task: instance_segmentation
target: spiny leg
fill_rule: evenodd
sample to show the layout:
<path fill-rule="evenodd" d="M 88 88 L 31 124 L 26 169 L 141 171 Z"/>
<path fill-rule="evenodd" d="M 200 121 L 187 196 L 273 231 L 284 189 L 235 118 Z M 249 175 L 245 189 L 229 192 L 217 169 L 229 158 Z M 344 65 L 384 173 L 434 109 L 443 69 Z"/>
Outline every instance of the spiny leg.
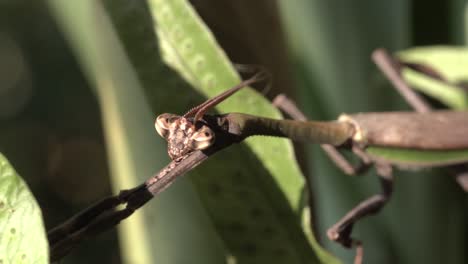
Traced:
<path fill-rule="evenodd" d="M 377 49 L 372 53 L 372 58 L 375 63 L 393 85 L 393 86 L 402 96 L 410 106 L 412 106 L 415 111 L 420 113 L 429 112 L 433 110 L 429 103 L 420 96 L 412 89 L 409 86 L 405 81 L 400 74 L 401 70 L 399 66 L 400 63 L 394 58 L 384 49 Z M 468 164 L 463 165 L 451 166 L 451 172 L 459 186 L 466 192 L 468 192 Z M 442 76 L 438 76 L 439 80 Z"/>

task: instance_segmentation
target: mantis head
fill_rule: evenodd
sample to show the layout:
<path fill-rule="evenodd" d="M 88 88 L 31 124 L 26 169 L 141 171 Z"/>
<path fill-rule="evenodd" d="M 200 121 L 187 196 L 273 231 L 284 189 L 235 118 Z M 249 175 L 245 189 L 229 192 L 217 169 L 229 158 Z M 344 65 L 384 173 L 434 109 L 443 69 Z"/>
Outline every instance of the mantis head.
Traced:
<path fill-rule="evenodd" d="M 182 116 L 167 113 L 159 115 L 156 119 L 155 124 L 155 128 L 159 135 L 168 141 L 168 153 L 171 159 L 175 160 L 194 151 L 206 149 L 214 144 L 215 140 L 215 133 L 206 123 L 201 120 L 206 112 L 242 88 L 264 79 L 268 76 L 266 71 L 260 71 L 250 78 L 246 80 L 218 95 L 193 108 Z"/>
<path fill-rule="evenodd" d="M 158 134 L 168 141 L 168 155 L 174 160 L 180 157 L 196 150 L 204 150 L 213 144 L 215 139 L 215 135 L 211 128 L 200 121 L 196 121 L 192 118 L 165 113 L 158 116 L 155 122 L 155 127 Z"/>

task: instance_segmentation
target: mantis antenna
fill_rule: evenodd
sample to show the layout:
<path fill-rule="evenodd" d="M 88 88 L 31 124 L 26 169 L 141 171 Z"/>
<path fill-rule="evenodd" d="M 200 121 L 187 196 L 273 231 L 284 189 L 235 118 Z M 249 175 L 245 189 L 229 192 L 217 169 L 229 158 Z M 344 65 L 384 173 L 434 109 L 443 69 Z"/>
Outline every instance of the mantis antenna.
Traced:
<path fill-rule="evenodd" d="M 189 110 L 183 117 L 187 118 L 195 114 L 194 118 L 193 123 L 196 123 L 208 110 L 217 105 L 236 92 L 245 87 L 250 85 L 261 81 L 267 79 L 269 75 L 266 70 L 262 69 L 254 75 L 248 79 L 243 81 L 235 86 L 214 97 L 207 100 L 203 103 Z"/>

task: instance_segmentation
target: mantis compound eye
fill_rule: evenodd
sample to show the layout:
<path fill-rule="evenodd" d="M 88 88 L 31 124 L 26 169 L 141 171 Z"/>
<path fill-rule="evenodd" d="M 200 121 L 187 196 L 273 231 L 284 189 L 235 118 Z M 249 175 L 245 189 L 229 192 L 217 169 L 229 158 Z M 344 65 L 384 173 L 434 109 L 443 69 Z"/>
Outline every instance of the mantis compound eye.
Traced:
<path fill-rule="evenodd" d="M 179 116 L 171 114 L 162 114 L 157 117 L 155 123 L 155 128 L 158 134 L 162 137 L 166 139 L 169 136 L 171 124 L 179 118 Z"/>
<path fill-rule="evenodd" d="M 192 148 L 195 150 L 201 150 L 205 149 L 209 147 L 214 143 L 215 137 L 214 132 L 208 127 L 204 125 L 193 134 L 191 138 L 192 140 Z"/>

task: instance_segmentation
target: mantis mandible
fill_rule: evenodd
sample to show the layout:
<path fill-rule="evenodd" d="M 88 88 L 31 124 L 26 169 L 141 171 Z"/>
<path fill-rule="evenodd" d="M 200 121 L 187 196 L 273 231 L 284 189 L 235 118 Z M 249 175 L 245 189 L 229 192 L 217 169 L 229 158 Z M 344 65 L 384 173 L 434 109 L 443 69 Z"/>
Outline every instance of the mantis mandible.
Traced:
<path fill-rule="evenodd" d="M 218 133 L 228 133 L 239 142 L 252 135 L 264 135 L 286 137 L 292 140 L 322 144 L 334 162 L 348 174 L 356 174 L 374 164 L 381 179 L 383 191 L 361 202 L 326 232 L 328 237 L 346 247 L 357 247 L 355 263 L 362 262 L 362 243 L 350 237 L 353 226 L 359 219 L 379 211 L 388 201 L 392 193 L 392 168 L 411 169 L 440 167 L 468 163 L 468 111 L 432 111 L 422 103 L 416 105 L 417 112 L 394 112 L 341 115 L 338 120 L 325 122 L 298 120 L 279 120 L 238 113 L 232 113 L 221 115 L 207 115 L 207 111 L 244 87 L 265 79 L 266 73 L 261 71 L 252 77 L 211 99 L 195 107 L 182 116 L 167 113 L 159 115 L 155 122 L 156 131 L 168 141 L 168 154 L 174 160 L 180 160 L 196 150 L 204 151 L 210 148 L 216 140 Z M 387 54 L 381 50 L 374 54 L 374 59 L 387 77 L 398 87 L 406 85 L 398 78 L 394 60 Z M 334 148 L 349 149 L 361 159 L 361 166 L 353 167 Z M 419 102 L 416 94 L 408 93 L 408 89 L 403 89 L 402 93 L 407 100 Z M 287 102 L 279 105 L 285 111 L 291 113 L 298 110 L 292 110 L 291 104 Z"/>

